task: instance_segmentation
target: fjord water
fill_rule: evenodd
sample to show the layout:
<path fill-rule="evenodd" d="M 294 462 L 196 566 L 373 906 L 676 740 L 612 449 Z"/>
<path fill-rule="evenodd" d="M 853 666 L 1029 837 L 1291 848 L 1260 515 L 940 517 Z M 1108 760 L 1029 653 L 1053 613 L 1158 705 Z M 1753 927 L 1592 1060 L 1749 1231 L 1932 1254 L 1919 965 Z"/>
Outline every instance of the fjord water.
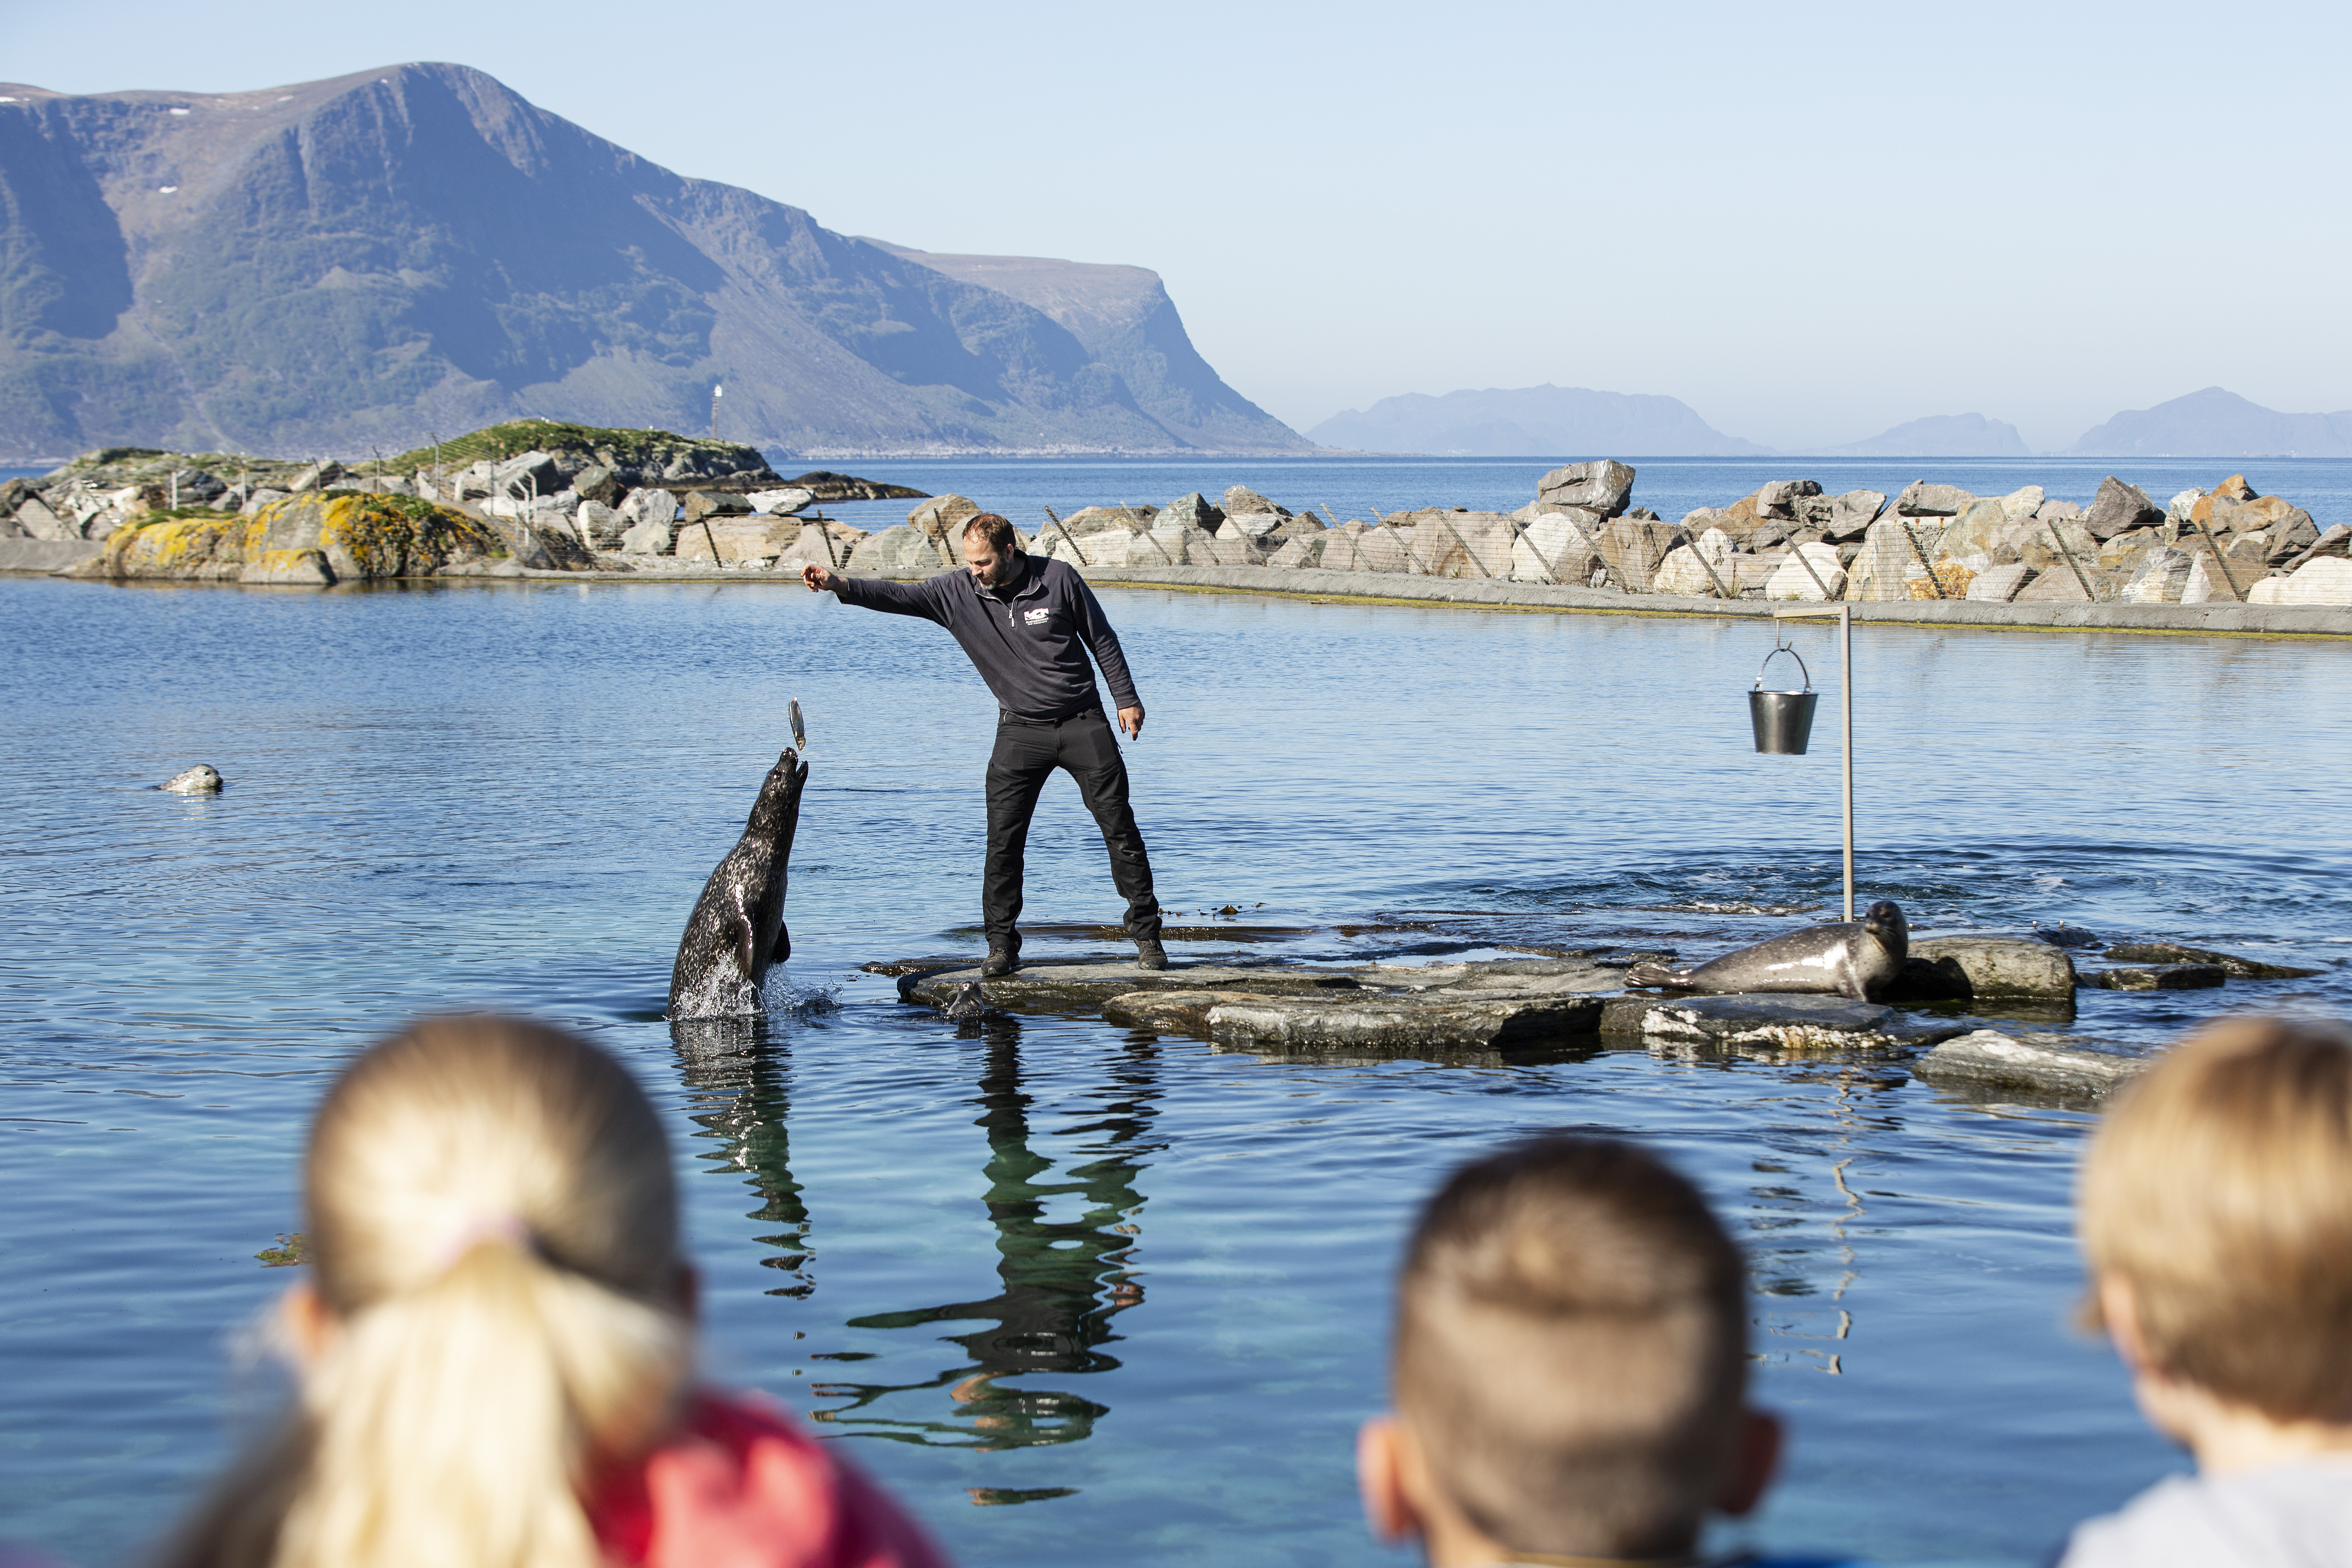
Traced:
<path fill-rule="evenodd" d="M 1580 1042 L 1508 1064 L 1278 1062 L 1070 1018 L 956 1027 L 856 969 L 868 959 L 973 950 L 990 701 L 943 634 L 779 585 L 483 584 L 332 593 L 0 581 L 13 655 L 0 693 L 14 800 L 0 833 L 0 1531 L 89 1565 L 132 1561 L 276 1394 L 251 1353 L 282 1272 L 253 1256 L 299 1223 L 296 1170 L 304 1117 L 350 1052 L 422 1010 L 512 1008 L 582 1028 L 624 1058 L 671 1118 L 706 1294 L 709 1372 L 813 1415 L 972 1564 L 1399 1562 L 1367 1542 L 1352 1501 L 1350 1433 L 1379 1405 L 1389 1277 L 1411 1208 L 1448 1166 L 1533 1128 L 1598 1129 L 1653 1144 L 1702 1182 L 1753 1258 L 1759 1391 L 1794 1427 L 1788 1477 L 1753 1533 L 1903 1563 L 2021 1563 L 2179 1461 L 2140 1425 L 2110 1354 L 2066 1323 L 2079 1284 L 2066 1207 L 2088 1115 L 1943 1093 L 1891 1068 L 1684 1062 Z M 1318 931 L 1251 954 L 1426 954 L 1469 944 L 1427 910 L 1508 911 L 1570 939 L 1664 941 L 1690 954 L 1817 918 L 1837 891 L 1834 726 L 1803 759 L 1755 756 L 1741 698 L 1771 636 L 1759 624 L 1327 605 L 1131 590 L 1105 594 L 1151 713 L 1129 760 L 1166 904 Z M 2224 1007 L 2347 1008 L 2347 652 L 2330 642 L 1858 627 L 1854 637 L 1862 895 L 1901 900 L 1920 930 L 2074 921 L 2105 935 L 2163 935 L 2325 965 L 2322 980 L 2084 1000 L 2080 1033 L 2147 1045 Z M 793 956 L 760 1027 L 673 1029 L 659 1018 L 674 942 L 704 877 L 737 834 L 796 696 L 809 713 L 812 775 L 792 873 Z M 1031 920 L 1101 922 L 1119 907 L 1073 788 L 1055 781 L 1032 844 Z M 175 798 L 148 786 L 198 761 L 228 776 L 219 798 Z M 1818 626 L 1793 634 L 1834 712 L 1838 665 Z"/>

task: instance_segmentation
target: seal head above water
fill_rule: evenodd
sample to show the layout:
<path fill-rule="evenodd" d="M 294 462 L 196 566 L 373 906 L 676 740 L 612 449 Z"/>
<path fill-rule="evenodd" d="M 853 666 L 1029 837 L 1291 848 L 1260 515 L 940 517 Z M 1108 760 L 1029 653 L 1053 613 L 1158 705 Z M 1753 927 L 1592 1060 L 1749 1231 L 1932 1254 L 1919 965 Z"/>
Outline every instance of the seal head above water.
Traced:
<path fill-rule="evenodd" d="M 1860 921 L 1822 924 L 1787 933 L 1727 954 L 1687 971 L 1655 963 L 1636 963 L 1626 972 L 1630 984 L 1715 994 L 1787 992 L 1843 994 L 1859 1002 L 1884 989 L 1903 969 L 1908 953 L 1907 922 L 1899 906 L 1884 900 L 1871 904 Z"/>
<path fill-rule="evenodd" d="M 669 1017 L 678 1019 L 756 1014 L 761 1011 L 761 988 L 771 964 L 790 958 L 790 936 L 783 920 L 788 865 L 808 768 L 788 746 L 765 778 L 742 836 L 712 872 L 688 921 L 677 952 L 669 994 Z"/>
<path fill-rule="evenodd" d="M 199 764 L 182 772 L 157 787 L 162 791 L 187 795 L 219 793 L 223 789 L 225 781 L 220 773 L 210 765 Z"/>

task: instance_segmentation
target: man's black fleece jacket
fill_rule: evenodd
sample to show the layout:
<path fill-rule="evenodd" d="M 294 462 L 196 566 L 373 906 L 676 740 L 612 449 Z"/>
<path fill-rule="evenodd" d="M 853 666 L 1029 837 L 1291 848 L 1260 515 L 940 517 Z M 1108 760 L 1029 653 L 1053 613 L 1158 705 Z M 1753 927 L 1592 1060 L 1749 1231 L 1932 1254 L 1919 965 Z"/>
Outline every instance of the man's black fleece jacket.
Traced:
<path fill-rule="evenodd" d="M 884 612 L 931 619 L 947 628 L 965 651 L 1005 712 L 1017 719 L 1053 721 L 1101 707 L 1087 650 L 1100 668 L 1118 709 L 1140 706 L 1118 641 L 1085 580 L 1065 562 L 1016 554 L 1020 576 L 1001 587 L 985 587 L 967 570 L 950 571 L 911 584 L 834 574 L 832 589 L 842 602 Z"/>

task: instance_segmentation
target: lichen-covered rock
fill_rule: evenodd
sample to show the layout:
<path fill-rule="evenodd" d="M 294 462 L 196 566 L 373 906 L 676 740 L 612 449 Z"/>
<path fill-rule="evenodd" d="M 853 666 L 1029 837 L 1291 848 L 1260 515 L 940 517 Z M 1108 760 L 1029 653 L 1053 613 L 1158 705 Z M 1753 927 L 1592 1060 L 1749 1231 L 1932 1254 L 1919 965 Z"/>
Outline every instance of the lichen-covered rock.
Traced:
<path fill-rule="evenodd" d="M 272 582 L 362 581 L 430 575 L 455 561 L 485 559 L 510 553 L 499 535 L 474 517 L 413 498 L 333 490 L 288 497 L 251 516 L 202 511 L 164 512 L 136 519 L 109 535 L 101 554 L 82 571 L 101 577 Z"/>
<path fill-rule="evenodd" d="M 337 579 L 323 552 L 313 549 L 265 550 L 241 570 L 237 581 L 253 585 L 321 587 L 331 586 Z"/>

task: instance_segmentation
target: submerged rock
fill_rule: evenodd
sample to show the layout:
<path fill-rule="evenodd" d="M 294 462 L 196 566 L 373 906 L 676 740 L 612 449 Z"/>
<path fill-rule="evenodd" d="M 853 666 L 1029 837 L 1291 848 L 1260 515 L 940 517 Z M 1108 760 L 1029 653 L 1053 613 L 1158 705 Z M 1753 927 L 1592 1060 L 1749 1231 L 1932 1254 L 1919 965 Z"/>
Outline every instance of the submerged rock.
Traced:
<path fill-rule="evenodd" d="M 2116 943 L 2106 949 L 2105 957 L 2123 963 L 2199 964 L 2218 966 L 2231 977 L 2259 979 L 2305 978 L 2320 975 L 2324 970 L 2276 964 L 2223 952 L 2169 942 Z"/>
<path fill-rule="evenodd" d="M 2025 1089 L 2055 1095 L 2098 1099 L 2147 1068 L 2148 1058 L 2085 1048 L 2066 1037 L 2038 1034 L 2013 1036 L 1982 1028 L 1945 1041 L 1921 1056 L 1912 1068 L 1922 1079 Z"/>
<path fill-rule="evenodd" d="M 2080 979 L 2084 987 L 2122 991 L 2146 991 L 2211 988 L 2224 984 L 2228 972 L 2219 964 L 2181 963 L 2138 966 L 2121 966 L 2085 971 Z"/>

